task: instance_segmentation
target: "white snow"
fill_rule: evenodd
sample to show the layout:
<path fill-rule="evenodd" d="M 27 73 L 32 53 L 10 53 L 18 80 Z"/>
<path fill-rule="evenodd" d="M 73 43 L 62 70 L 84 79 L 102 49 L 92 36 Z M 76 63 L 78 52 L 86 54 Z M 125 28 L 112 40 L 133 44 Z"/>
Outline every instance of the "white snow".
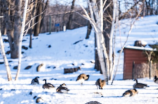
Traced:
<path fill-rule="evenodd" d="M 18 64 L 18 59 L 10 59 L 10 55 L 7 55 L 8 60 L 13 62 L 9 63 L 12 73 L 13 81 L 8 82 L 5 68 L 4 64 L 0 64 L 0 90 L 0 104 L 36 104 L 35 99 L 32 98 L 35 96 L 42 97 L 43 103 L 48 104 L 84 104 L 90 101 L 97 101 L 103 104 L 154 104 L 158 103 L 158 97 L 157 92 L 158 84 L 154 83 L 153 79 L 143 78 L 138 80 L 138 82 L 145 83 L 151 86 L 145 89 L 138 89 L 138 95 L 131 97 L 122 97 L 122 95 L 125 91 L 133 88 L 135 81 L 131 80 L 123 80 L 123 53 L 120 61 L 119 68 L 116 78 L 113 85 L 106 85 L 103 90 L 97 90 L 97 86 L 95 85 L 95 81 L 99 78 L 103 79 L 103 77 L 99 72 L 94 69 L 94 63 L 89 62 L 94 60 L 94 31 L 90 34 L 90 39 L 86 40 L 85 38 L 86 34 L 86 26 L 81 28 L 72 30 L 68 30 L 65 32 L 52 32 L 49 36 L 49 33 L 42 33 L 37 37 L 33 37 L 33 48 L 26 50 L 22 50 L 24 53 L 22 57 L 22 64 L 19 79 L 18 81 L 14 81 L 15 76 L 17 70 L 12 68 Z M 158 25 L 155 23 L 158 22 L 158 16 L 148 16 L 143 18 L 139 18 L 136 23 L 127 43 L 126 46 L 132 46 L 135 40 L 143 40 L 149 43 L 154 44 L 158 39 Z M 121 26 L 119 28 L 116 32 L 116 51 L 120 50 L 126 38 L 126 33 L 128 32 L 130 23 L 131 20 L 128 19 L 120 21 Z M 42 89 L 42 86 L 44 83 L 43 79 L 47 79 L 47 83 L 52 83 L 57 88 L 60 84 L 65 83 L 70 91 L 66 94 L 55 93 L 55 90 L 51 91 Z M 77 76 L 82 73 L 89 74 L 90 76 L 89 80 L 84 82 L 82 86 L 76 80 Z M 64 74 L 64 68 L 70 68 L 77 67 L 81 65 L 81 70 L 73 73 L 68 74 Z M 41 77 L 39 79 L 40 85 L 31 85 L 31 80 L 37 76 Z M 44 67 L 40 72 L 36 72 L 36 68 L 40 63 L 44 63 Z M 25 36 L 24 38 L 26 41 L 22 44 L 28 47 L 29 43 L 29 36 Z M 30 69 L 26 70 L 24 68 L 29 65 L 33 65 Z M 5 50 L 8 51 L 8 43 L 4 43 L 5 45 Z M 0 62 L 4 61 L 3 60 L 2 55 L 0 55 Z M 76 44 L 72 44 L 79 40 L 83 40 Z M 115 61 L 117 61 L 118 54 L 117 52 Z M 101 98 L 101 92 L 104 95 Z M 51 45 L 50 49 L 47 45 Z M 28 94 L 32 91 L 32 95 Z M 5 35 L 3 38 L 7 38 Z M 71 64 L 74 63 L 74 66 Z M 84 63 L 84 65 L 81 64 Z"/>

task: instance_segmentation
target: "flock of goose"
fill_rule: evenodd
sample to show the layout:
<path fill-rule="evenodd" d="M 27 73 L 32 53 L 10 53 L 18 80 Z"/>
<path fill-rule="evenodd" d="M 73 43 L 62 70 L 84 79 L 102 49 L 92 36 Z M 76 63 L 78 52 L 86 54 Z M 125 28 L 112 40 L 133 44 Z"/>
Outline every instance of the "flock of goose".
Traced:
<path fill-rule="evenodd" d="M 143 88 L 150 87 L 146 84 L 142 83 L 138 83 L 138 81 L 139 80 L 135 79 L 136 83 L 133 85 L 133 89 L 125 91 L 122 96 L 125 97 L 130 97 L 135 95 L 138 94 L 138 91 L 135 89 L 139 88 Z M 88 80 L 90 76 L 85 74 L 81 74 L 77 77 L 76 81 L 80 83 L 82 86 L 85 80 L 86 81 Z M 57 86 L 56 92 L 61 93 L 68 93 L 68 91 L 70 91 L 67 87 L 65 83 L 61 84 L 58 88 Z M 97 89 L 102 89 L 104 88 L 106 84 L 105 80 L 97 79 L 97 82 L 96 80 L 95 84 L 97 87 Z M 47 89 L 52 90 L 50 89 L 55 89 L 55 86 L 53 84 L 49 83 L 48 84 L 46 79 L 43 79 L 44 82 L 45 80 L 45 82 L 42 87 L 43 89 Z M 31 84 L 33 85 L 37 85 L 39 84 L 39 80 L 37 79 L 40 77 L 34 77 L 36 78 L 32 79 Z M 154 82 L 158 84 L 158 78 L 156 75 L 154 78 Z M 39 103 L 42 98 L 40 97 L 39 97 L 36 99 L 36 103 Z"/>
<path fill-rule="evenodd" d="M 135 95 L 138 94 L 138 90 L 137 92 L 136 88 L 143 88 L 150 87 L 146 84 L 142 83 L 138 83 L 138 81 L 139 80 L 135 79 L 136 83 L 133 85 L 133 89 L 125 91 L 122 96 L 124 97 L 128 97 L 126 96 L 130 97 Z M 158 79 L 156 75 L 154 78 L 154 82 L 158 84 Z"/>

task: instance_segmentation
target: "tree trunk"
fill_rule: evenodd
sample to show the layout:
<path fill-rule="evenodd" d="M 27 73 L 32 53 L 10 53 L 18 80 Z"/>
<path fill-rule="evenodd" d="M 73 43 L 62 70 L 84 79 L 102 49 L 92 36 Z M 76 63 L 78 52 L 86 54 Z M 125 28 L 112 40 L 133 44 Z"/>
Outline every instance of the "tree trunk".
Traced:
<path fill-rule="evenodd" d="M 89 21 L 88 23 L 87 29 L 86 38 L 84 39 L 89 39 L 90 34 L 92 29 L 92 27 Z"/>
<path fill-rule="evenodd" d="M 102 73 L 99 60 L 97 49 L 97 45 L 96 41 L 97 43 L 96 38 L 96 32 L 95 35 L 95 41 L 94 39 L 95 43 L 95 67 L 94 68 L 98 70 L 96 71 L 100 71 L 101 75 Z"/>
<path fill-rule="evenodd" d="M 30 37 L 29 48 L 32 48 L 32 36 L 33 30 L 31 28 L 29 31 Z"/>
<path fill-rule="evenodd" d="M 116 9 L 117 1 L 118 0 L 113 0 L 113 13 L 112 11 L 113 15 L 111 16 L 113 16 L 112 20 L 111 29 L 109 41 L 109 80 L 112 80 L 113 78 L 113 62 L 112 58 L 113 54 L 112 56 L 113 52 L 113 38 L 115 26 L 116 17 L 115 19 L 116 15 L 116 13 L 117 7 Z"/>
<path fill-rule="evenodd" d="M 19 42 L 20 36 L 21 30 L 20 32 L 21 28 L 21 10 L 22 0 L 16 0 L 15 3 L 16 7 L 15 11 L 14 20 L 15 24 L 14 22 L 14 51 L 12 51 L 12 55 L 16 58 L 20 57 L 19 56 L 19 46 L 20 48 L 19 44 L 20 40 Z"/>
<path fill-rule="evenodd" d="M 1 30 L 0 33 L 0 41 L 1 53 L 2 55 L 4 60 L 7 73 L 8 82 L 9 81 L 11 81 L 12 80 L 10 68 L 8 62 L 8 61 L 5 54 L 4 46 L 1 34 Z"/>
<path fill-rule="evenodd" d="M 84 16 L 82 16 L 88 19 L 95 31 L 96 35 L 96 41 L 98 57 L 101 69 L 106 82 L 108 85 L 108 75 L 107 71 L 109 68 L 109 60 L 106 47 L 105 44 L 105 40 L 103 34 L 103 0 L 100 0 L 100 5 L 98 6 L 97 0 L 89 0 L 88 5 L 89 5 L 90 15 L 90 17 L 88 14 L 86 10 L 82 7 L 82 8 L 84 11 L 86 15 L 86 17 Z"/>
<path fill-rule="evenodd" d="M 87 30 L 86 37 L 85 39 L 89 39 L 90 34 L 92 29 L 92 27 L 89 21 L 88 22 Z M 88 14 L 90 14 L 89 7 L 88 8 Z M 97 53 L 96 52 L 96 54 L 97 54 Z"/>
<path fill-rule="evenodd" d="M 149 79 L 151 79 L 152 73 L 152 61 L 149 61 Z"/>
<path fill-rule="evenodd" d="M 30 32 L 29 30 L 30 34 L 29 32 L 30 36 L 29 48 L 32 48 L 32 37 L 34 33 L 34 31 L 33 31 L 35 28 L 35 26 L 32 26 L 33 25 L 35 24 L 35 18 L 31 21 L 31 26 Z M 33 16 L 34 18 L 36 14 L 37 6 L 37 2 L 39 1 L 35 0 L 35 4 L 31 14 L 31 19 Z"/>
<path fill-rule="evenodd" d="M 112 71 L 112 42 L 113 34 L 113 30 L 111 30 L 112 28 L 112 24 L 113 10 L 113 4 L 112 6 L 113 2 L 106 10 L 104 13 L 104 33 L 103 31 L 104 35 L 106 48 L 106 51 L 109 53 L 107 53 L 110 59 L 107 58 L 107 61 L 108 69 L 107 71 L 108 75 L 109 80 L 111 77 L 110 75 Z M 107 6 L 111 1 L 112 0 L 107 0 L 106 4 L 104 5 Z M 109 63 L 108 61 L 109 59 Z"/>
<path fill-rule="evenodd" d="M 25 27 L 26 11 L 27 11 L 28 0 L 25 0 L 25 6 L 23 14 L 23 16 L 22 26 L 23 27 L 19 26 L 21 28 L 19 28 L 21 31 L 17 33 L 20 33 L 19 40 L 19 47 L 20 45 L 18 52 L 19 50 L 19 55 L 18 68 L 17 73 L 15 79 L 16 80 L 17 80 L 20 72 L 21 66 L 21 50 L 23 35 Z M 20 15 L 21 14 L 20 10 L 21 12 L 21 5 L 22 1 L 16 0 L 15 4 L 18 5 L 18 12 L 20 12 L 20 13 L 16 14 L 18 15 L 19 14 Z M 19 23 L 22 21 L 18 22 L 18 20 L 15 20 L 20 24 L 18 25 L 22 25 Z"/>
<path fill-rule="evenodd" d="M 91 17 L 93 16 L 92 11 L 93 9 L 94 16 L 95 14 L 96 22 L 95 24 L 97 25 L 92 24 L 94 29 L 95 29 L 96 35 L 97 50 L 99 59 L 99 64 L 100 62 L 102 72 L 107 83 L 108 85 L 108 76 L 107 69 L 109 68 L 108 64 L 109 66 L 108 61 L 108 57 L 105 44 L 103 33 L 103 2 L 104 1 L 100 0 L 100 6 L 97 7 L 100 7 L 100 12 L 98 8 L 96 8 L 97 3 L 96 0 L 91 1 L 93 2 L 89 1 L 91 2 L 91 6 L 93 6 L 89 8 L 91 9 L 92 8 L 92 10 L 89 11 L 91 12 Z M 93 17 L 93 21 L 95 21 L 94 19 Z"/>
<path fill-rule="evenodd" d="M 69 19 L 67 23 L 67 29 L 72 29 L 72 24 L 73 20 L 72 22 L 73 16 L 73 12 L 72 14 L 75 4 L 75 0 L 72 1 L 70 16 L 69 15 Z"/>
<path fill-rule="evenodd" d="M 6 30 L 4 20 L 4 18 L 1 18 L 0 21 L 0 27 L 2 35 L 6 35 Z M 0 16 L 3 16 L 3 7 L 4 3 L 3 5 L 3 0 L 0 0 L 0 5 L 1 3 L 0 8 Z"/>
<path fill-rule="evenodd" d="M 18 54 L 17 51 L 14 46 L 15 45 L 14 40 L 14 27 L 13 29 L 14 20 L 13 22 L 14 18 L 13 20 L 14 14 L 13 16 L 14 10 L 6 9 L 9 8 L 10 8 L 11 4 L 15 3 L 14 2 L 10 0 L 5 1 L 7 0 L 3 0 L 3 2 L 4 8 L 3 6 L 4 12 L 4 20 L 7 31 L 7 35 L 8 37 L 9 43 L 11 54 L 11 58 L 18 58 Z"/>
<path fill-rule="evenodd" d="M 41 23 L 42 17 L 42 15 L 40 15 L 36 18 L 36 22 L 38 22 L 36 26 L 35 27 L 35 31 L 34 36 L 38 36 L 40 32 Z M 41 0 L 40 0 L 37 7 L 37 14 L 36 15 L 43 13 L 42 12 L 43 4 Z"/>
<path fill-rule="evenodd" d="M 41 0 L 39 2 L 38 0 L 37 10 L 37 14 L 35 15 L 39 15 L 36 19 L 35 18 L 35 22 L 38 22 L 36 26 L 35 27 L 34 32 L 34 36 L 38 36 L 40 32 L 42 24 L 43 24 L 43 17 L 45 12 L 44 11 L 47 7 L 49 4 L 49 0 L 46 1 L 45 5 L 44 7 L 44 2 L 45 1 Z M 38 14 L 42 14 L 40 15 Z"/>

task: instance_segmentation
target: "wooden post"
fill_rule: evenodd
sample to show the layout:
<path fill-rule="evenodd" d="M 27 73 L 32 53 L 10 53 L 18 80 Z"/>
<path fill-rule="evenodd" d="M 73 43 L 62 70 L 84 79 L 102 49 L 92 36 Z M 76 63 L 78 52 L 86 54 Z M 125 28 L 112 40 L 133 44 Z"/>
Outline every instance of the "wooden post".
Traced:
<path fill-rule="evenodd" d="M 66 31 L 66 25 L 63 26 L 63 31 Z"/>
<path fill-rule="evenodd" d="M 152 61 L 150 61 L 149 64 L 149 79 L 151 79 L 151 75 L 152 67 Z"/>
<path fill-rule="evenodd" d="M 134 79 L 134 72 L 135 62 L 133 60 L 132 72 L 132 79 Z"/>
<path fill-rule="evenodd" d="M 49 21 L 50 21 L 49 24 L 49 34 L 51 34 L 51 30 L 52 26 L 51 28 L 52 24 L 52 21 L 51 16 L 50 14 Z"/>

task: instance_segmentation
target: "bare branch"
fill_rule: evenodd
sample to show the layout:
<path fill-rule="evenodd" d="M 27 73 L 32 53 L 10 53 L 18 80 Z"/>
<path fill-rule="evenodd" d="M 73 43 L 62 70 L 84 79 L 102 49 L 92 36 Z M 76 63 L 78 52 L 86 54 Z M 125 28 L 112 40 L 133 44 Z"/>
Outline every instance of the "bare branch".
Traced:
<path fill-rule="evenodd" d="M 105 12 L 105 11 L 112 3 L 112 1 L 104 8 L 103 12 Z"/>
<path fill-rule="evenodd" d="M 142 10 L 142 8 L 140 8 L 138 15 L 136 17 L 130 27 L 130 30 L 128 32 L 127 37 L 123 45 L 119 54 L 119 58 L 118 59 L 115 73 L 112 81 L 111 84 L 112 86 L 114 79 L 115 79 L 118 68 L 120 58 L 123 50 L 128 40 L 130 34 L 136 21 L 139 17 Z"/>
<path fill-rule="evenodd" d="M 96 31 L 95 23 L 96 22 L 92 19 L 90 17 L 85 9 L 85 7 L 84 9 L 82 5 L 80 5 L 86 15 L 86 17 L 92 25 Z"/>
<path fill-rule="evenodd" d="M 107 1 L 108 0 L 105 0 L 103 4 L 103 8 L 104 7 Z"/>
<path fill-rule="evenodd" d="M 140 2 L 138 0 L 131 8 L 127 10 L 124 14 L 119 17 L 119 21 L 120 20 L 128 13 Z"/>

